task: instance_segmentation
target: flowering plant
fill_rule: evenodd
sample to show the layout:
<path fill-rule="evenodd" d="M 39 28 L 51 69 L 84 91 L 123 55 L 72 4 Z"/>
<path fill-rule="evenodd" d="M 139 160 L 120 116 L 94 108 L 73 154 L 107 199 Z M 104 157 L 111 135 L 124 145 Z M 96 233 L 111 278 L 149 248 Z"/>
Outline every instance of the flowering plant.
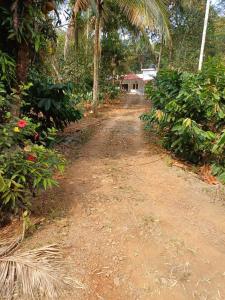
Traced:
<path fill-rule="evenodd" d="M 26 120 L 22 119 L 18 121 L 17 124 L 19 128 L 25 128 L 28 124 Z"/>
<path fill-rule="evenodd" d="M 16 119 L 11 120 L 7 123 L 3 124 L 0 124 L 0 151 L 2 151 L 6 149 L 12 149 L 19 146 L 23 146 L 26 142 L 26 141 L 30 139 L 32 140 L 32 136 L 33 138 L 37 132 L 38 128 L 37 124 L 32 123 L 31 119 L 27 118 L 23 118 L 25 119 Z"/>
<path fill-rule="evenodd" d="M 46 189 L 55 185 L 58 183 L 53 178 L 55 171 L 63 171 L 64 164 L 65 162 L 63 157 L 55 151 L 47 148 L 43 144 L 45 143 L 38 132 L 38 125 L 34 124 L 29 118 L 10 120 L 8 123 L 0 126 L 0 206 L 0 210 L 16 211 L 20 208 L 29 208 L 31 205 L 31 196 L 35 194 L 40 189 Z M 47 133 L 45 133 L 45 140 L 47 136 Z"/>

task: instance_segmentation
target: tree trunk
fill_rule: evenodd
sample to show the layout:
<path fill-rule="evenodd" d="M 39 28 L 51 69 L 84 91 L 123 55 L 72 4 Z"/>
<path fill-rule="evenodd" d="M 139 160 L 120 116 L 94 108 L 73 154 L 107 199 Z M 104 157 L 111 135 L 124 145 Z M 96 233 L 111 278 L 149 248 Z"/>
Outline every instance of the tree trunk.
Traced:
<path fill-rule="evenodd" d="M 68 52 L 70 40 L 71 40 L 73 33 L 76 20 L 78 12 L 80 11 L 80 2 L 82 1 L 76 1 L 73 8 L 73 13 L 67 30 L 65 42 L 64 47 L 64 60 L 66 60 Z M 74 33 L 74 38 L 76 34 L 77 33 Z M 76 41 L 75 42 L 76 44 Z"/>
<path fill-rule="evenodd" d="M 86 45 L 85 49 L 86 53 L 86 59 L 88 55 L 88 51 L 89 45 L 88 46 L 89 40 L 89 35 L 90 27 L 89 23 L 90 13 L 90 9 L 88 9 L 87 14 L 87 21 L 86 36 Z"/>
<path fill-rule="evenodd" d="M 68 26 L 65 39 L 64 50 L 64 60 L 68 59 L 67 58 L 67 57 L 69 46 L 70 41 L 73 33 L 74 25 L 74 21 L 73 17 L 72 17 Z"/>
<path fill-rule="evenodd" d="M 111 63 L 112 69 L 112 80 L 113 86 L 115 84 L 116 74 L 116 59 L 113 55 Z"/>
<path fill-rule="evenodd" d="M 94 50 L 94 65 L 93 84 L 93 109 L 96 114 L 96 111 L 99 99 L 99 71 L 100 53 L 100 25 L 101 21 L 100 10 L 97 16 L 96 15 L 95 26 L 95 31 Z"/>
<path fill-rule="evenodd" d="M 161 42 L 159 55 L 158 60 L 158 67 L 157 65 L 158 68 L 158 72 L 160 70 L 161 64 L 162 55 L 163 49 L 163 38 L 162 36 Z"/>
<path fill-rule="evenodd" d="M 74 44 L 75 54 L 77 53 L 79 46 L 79 30 L 78 21 L 76 17 L 74 20 Z"/>
<path fill-rule="evenodd" d="M 54 71 L 57 78 L 57 82 L 60 82 L 61 83 L 63 79 L 62 78 L 59 71 L 58 70 L 58 69 L 55 62 L 56 62 L 55 59 L 55 57 L 53 57 L 52 60 L 52 66 Z"/>
<path fill-rule="evenodd" d="M 211 0 L 207 0 L 205 16 L 203 32 L 202 37 L 202 41 L 200 53 L 199 63 L 198 70 L 200 71 L 202 70 L 204 55 L 205 46 L 206 38 L 208 23 L 209 16 L 210 4 Z"/>
<path fill-rule="evenodd" d="M 19 117 L 20 113 L 21 103 L 22 99 L 21 98 L 21 94 L 20 85 L 26 83 L 29 69 L 30 61 L 30 47 L 29 42 L 27 42 L 23 38 L 21 42 L 17 44 L 17 48 L 16 71 L 16 75 L 17 83 L 15 87 L 15 89 L 18 91 L 14 94 L 13 98 L 13 102 L 11 106 L 11 114 L 16 117 Z M 23 14 L 19 16 L 18 13 L 18 6 L 19 0 L 15 0 L 11 6 L 11 11 L 13 15 L 13 22 L 14 30 L 18 32 L 19 24 L 19 18 L 23 18 L 25 20 L 29 21 L 30 16 L 29 15 L 29 5 L 31 4 L 30 0 L 27 0 L 23 1 Z"/>
<path fill-rule="evenodd" d="M 27 79 L 28 71 L 30 62 L 29 53 L 29 46 L 24 40 L 22 43 L 18 45 L 17 63 L 16 67 L 16 71 L 17 81 L 20 85 L 20 83 L 25 83 Z"/>
<path fill-rule="evenodd" d="M 22 41 L 21 44 L 18 44 L 17 62 L 16 67 L 16 71 L 17 85 L 16 90 L 17 88 L 17 93 L 13 98 L 13 102 L 11 108 L 11 114 L 16 117 L 18 117 L 20 113 L 21 101 L 21 93 L 19 85 L 25 83 L 27 80 L 28 72 L 30 63 L 29 46 L 25 41 Z"/>

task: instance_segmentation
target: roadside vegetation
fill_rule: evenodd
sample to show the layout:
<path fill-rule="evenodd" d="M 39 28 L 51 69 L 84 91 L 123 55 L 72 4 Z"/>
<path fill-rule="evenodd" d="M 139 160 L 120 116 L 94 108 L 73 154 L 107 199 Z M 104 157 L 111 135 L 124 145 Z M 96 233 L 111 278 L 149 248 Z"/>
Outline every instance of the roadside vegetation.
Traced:
<path fill-rule="evenodd" d="M 146 129 L 156 132 L 160 137 L 165 148 L 173 152 L 177 157 L 197 165 L 201 166 L 205 165 L 209 168 L 212 175 L 217 176 L 222 183 L 225 183 L 225 100 L 224 95 L 225 79 L 224 54 L 220 43 L 225 39 L 222 30 L 224 23 L 224 18 L 221 11 L 211 7 L 205 51 L 205 60 L 203 68 L 199 73 L 198 68 L 200 40 L 202 29 L 204 10 L 203 2 L 199 1 L 195 6 L 191 6 L 185 5 L 181 7 L 179 4 L 171 7 L 171 23 L 173 40 L 175 45 L 169 56 L 168 50 L 164 49 L 165 53 L 161 52 L 161 68 L 154 83 L 149 83 L 146 87 L 146 94 L 148 99 L 151 99 L 152 105 L 150 112 L 140 116 L 146 125 Z M 220 9 L 224 3 L 220 3 Z"/>
<path fill-rule="evenodd" d="M 142 115 L 142 119 L 146 124 L 146 128 L 157 132 L 162 138 L 164 146 L 179 157 L 195 164 L 211 164 L 212 168 L 212 173 L 217 176 L 225 184 L 225 107 L 224 92 L 225 72 L 224 63 L 212 60 L 205 64 L 203 71 L 199 73 L 191 73 L 172 70 L 161 70 L 158 74 L 155 84 L 146 86 L 146 93 L 152 102 L 153 107 L 149 113 Z"/>

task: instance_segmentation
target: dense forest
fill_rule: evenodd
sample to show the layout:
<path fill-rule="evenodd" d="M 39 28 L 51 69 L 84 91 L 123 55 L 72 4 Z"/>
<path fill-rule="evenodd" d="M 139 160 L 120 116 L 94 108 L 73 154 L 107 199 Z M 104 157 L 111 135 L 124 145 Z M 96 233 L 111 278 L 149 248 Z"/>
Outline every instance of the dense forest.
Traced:
<path fill-rule="evenodd" d="M 145 93 L 147 101 L 151 100 L 151 109 L 140 116 L 148 132 L 159 137 L 161 144 L 177 158 L 196 166 L 207 166 L 211 175 L 224 185 L 225 181 L 225 10 L 225 1 L 211 2 L 207 23 L 206 40 L 202 39 L 206 8 L 206 0 L 71 0 L 67 1 L 29 0 L 0 0 L 0 201 L 0 225 L 4 226 L 10 222 L 13 216 L 30 215 L 38 191 L 58 186 L 56 174 L 62 173 L 67 163 L 65 158 L 55 147 L 59 136 L 67 126 L 84 118 L 87 109 L 96 117 L 102 104 L 118 98 L 122 92 L 120 88 L 121 80 L 125 74 L 138 73 L 144 68 L 154 65 L 158 73 L 156 79 L 146 85 Z M 201 42 L 205 44 L 202 70 L 198 70 Z M 4 297 L 9 292 L 4 288 Z"/>

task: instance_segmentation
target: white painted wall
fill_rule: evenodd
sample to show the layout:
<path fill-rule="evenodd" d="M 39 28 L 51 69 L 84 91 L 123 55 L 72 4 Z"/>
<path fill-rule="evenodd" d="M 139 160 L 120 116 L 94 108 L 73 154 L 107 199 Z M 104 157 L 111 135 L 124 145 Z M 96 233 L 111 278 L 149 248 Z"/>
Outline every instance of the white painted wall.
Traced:
<path fill-rule="evenodd" d="M 151 80 L 155 78 L 157 74 L 157 70 L 153 68 L 148 68 L 150 69 L 142 69 L 143 79 L 146 80 Z"/>
<path fill-rule="evenodd" d="M 128 86 L 128 92 L 131 93 L 138 93 L 136 92 L 144 93 L 144 89 L 145 83 L 144 84 L 143 80 L 139 79 L 141 80 L 123 80 L 122 85 L 125 84 L 129 85 Z M 134 89 L 133 86 L 134 85 L 135 85 L 138 84 L 138 89 Z"/>
<path fill-rule="evenodd" d="M 135 74 L 141 79 L 123 80 L 122 85 L 125 84 L 129 85 L 128 86 L 128 93 L 139 94 L 144 94 L 144 90 L 146 82 L 151 80 L 155 79 L 155 78 L 157 74 L 157 70 L 153 68 L 148 68 L 150 69 L 142 69 L 142 73 L 140 74 Z M 138 89 L 134 89 L 133 86 L 134 84 L 138 84 Z"/>

